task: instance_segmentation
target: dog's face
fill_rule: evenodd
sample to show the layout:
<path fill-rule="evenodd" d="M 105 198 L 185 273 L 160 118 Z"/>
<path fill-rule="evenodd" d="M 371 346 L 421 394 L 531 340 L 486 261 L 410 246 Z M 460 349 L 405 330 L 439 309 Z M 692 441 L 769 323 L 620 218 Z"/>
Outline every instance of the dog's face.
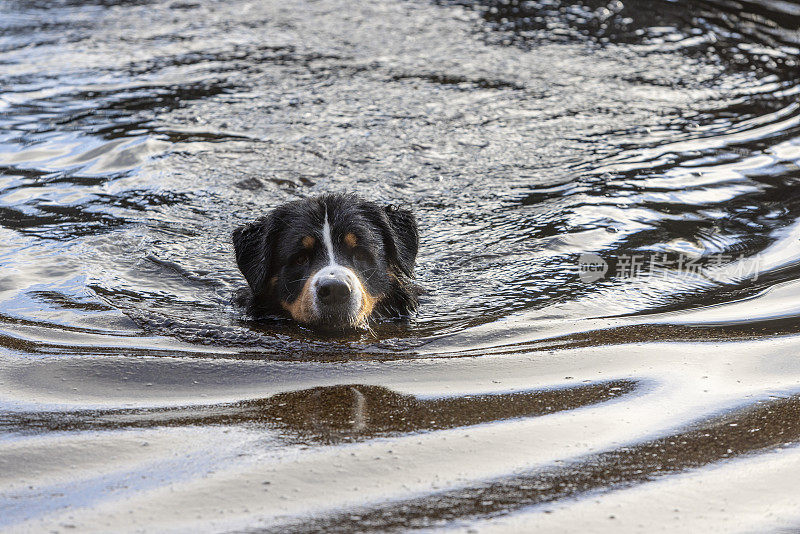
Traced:
<path fill-rule="evenodd" d="M 382 207 L 352 195 L 327 195 L 320 197 L 292 202 L 279 207 L 267 216 L 235 230 L 233 236 L 237 264 L 250 285 L 256 305 L 274 312 L 283 311 L 300 323 L 333 328 L 356 327 L 363 325 L 374 312 L 405 313 L 417 303 L 410 286 L 418 245 L 418 233 L 413 215 L 408 211 L 391 207 Z"/>

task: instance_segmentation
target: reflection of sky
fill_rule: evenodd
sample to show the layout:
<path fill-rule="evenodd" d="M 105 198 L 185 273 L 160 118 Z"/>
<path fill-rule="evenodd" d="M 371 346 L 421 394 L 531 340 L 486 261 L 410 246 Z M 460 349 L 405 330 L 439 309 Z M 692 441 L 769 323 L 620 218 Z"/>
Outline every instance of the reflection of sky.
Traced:
<path fill-rule="evenodd" d="M 758 3 L 759 17 L 747 15 L 748 5 L 629 2 L 580 6 L 555 2 L 444 4 L 321 0 L 293 5 L 239 0 L 232 2 L 5 2 L 0 8 L 0 242 L 0 507 L 12 510 L 0 522 L 24 521 L 30 531 L 61 529 L 232 530 L 274 525 L 281 518 L 346 530 L 363 519 L 381 530 L 399 521 L 465 520 L 502 515 L 529 525 L 571 526 L 564 509 L 651 527 L 662 503 L 717 515 L 717 493 L 735 498 L 719 479 L 745 480 L 754 516 L 794 517 L 784 502 L 796 478 L 794 447 L 798 437 L 797 395 L 798 142 L 797 70 L 790 47 L 797 17 L 781 3 Z M 417 277 L 427 291 L 411 324 L 378 324 L 374 332 L 327 338 L 285 322 L 252 322 L 232 299 L 244 283 L 233 262 L 230 231 L 286 200 L 342 189 L 414 209 L 423 234 Z M 580 281 L 576 264 L 582 253 L 595 253 L 612 262 L 624 254 L 730 254 L 733 262 L 686 275 Z M 771 509 L 762 499 L 771 492 L 782 505 Z M 738 521 L 738 508 L 721 517 Z"/>

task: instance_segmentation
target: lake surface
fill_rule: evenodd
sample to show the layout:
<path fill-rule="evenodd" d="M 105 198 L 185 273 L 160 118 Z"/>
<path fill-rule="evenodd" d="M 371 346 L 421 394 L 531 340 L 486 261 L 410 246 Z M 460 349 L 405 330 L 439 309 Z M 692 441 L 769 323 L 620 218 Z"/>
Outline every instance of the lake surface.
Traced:
<path fill-rule="evenodd" d="M 0 2 L 0 530 L 12 532 L 380 532 L 400 530 L 502 532 L 794 531 L 800 529 L 800 84 L 800 5 L 779 0 L 729 1 L 388 1 L 21 1 Z M 234 266 L 230 232 L 285 201 L 334 190 L 413 208 L 422 231 L 417 276 L 426 293 L 409 324 L 379 323 L 372 330 L 330 339 L 284 321 L 255 321 L 235 301 L 245 282 Z"/>

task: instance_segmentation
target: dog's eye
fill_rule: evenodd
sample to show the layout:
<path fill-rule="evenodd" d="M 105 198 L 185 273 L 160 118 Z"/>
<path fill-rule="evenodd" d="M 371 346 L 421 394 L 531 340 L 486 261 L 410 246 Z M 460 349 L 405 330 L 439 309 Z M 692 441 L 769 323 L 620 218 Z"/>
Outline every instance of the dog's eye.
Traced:
<path fill-rule="evenodd" d="M 372 257 L 370 253 L 365 250 L 361 248 L 356 248 L 353 252 L 353 257 L 355 261 L 363 263 L 368 263 L 372 262 Z"/>
<path fill-rule="evenodd" d="M 296 265 L 303 265 L 307 263 L 309 259 L 309 257 L 307 253 L 301 253 L 294 258 L 293 263 Z"/>

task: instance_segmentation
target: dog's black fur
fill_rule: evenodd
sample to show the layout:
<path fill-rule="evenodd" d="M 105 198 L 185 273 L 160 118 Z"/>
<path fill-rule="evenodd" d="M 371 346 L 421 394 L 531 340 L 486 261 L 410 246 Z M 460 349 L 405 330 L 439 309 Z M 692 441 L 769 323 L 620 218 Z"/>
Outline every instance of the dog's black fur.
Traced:
<path fill-rule="evenodd" d="M 351 194 L 329 194 L 283 204 L 265 216 L 233 231 L 233 240 L 237 264 L 249 284 L 252 294 L 252 307 L 260 313 L 289 315 L 298 322 L 319 326 L 336 328 L 364 326 L 374 316 L 404 316 L 416 308 L 419 291 L 413 280 L 419 238 L 415 218 L 410 211 L 392 206 L 380 206 Z M 342 297 L 331 304 L 330 284 Z"/>

